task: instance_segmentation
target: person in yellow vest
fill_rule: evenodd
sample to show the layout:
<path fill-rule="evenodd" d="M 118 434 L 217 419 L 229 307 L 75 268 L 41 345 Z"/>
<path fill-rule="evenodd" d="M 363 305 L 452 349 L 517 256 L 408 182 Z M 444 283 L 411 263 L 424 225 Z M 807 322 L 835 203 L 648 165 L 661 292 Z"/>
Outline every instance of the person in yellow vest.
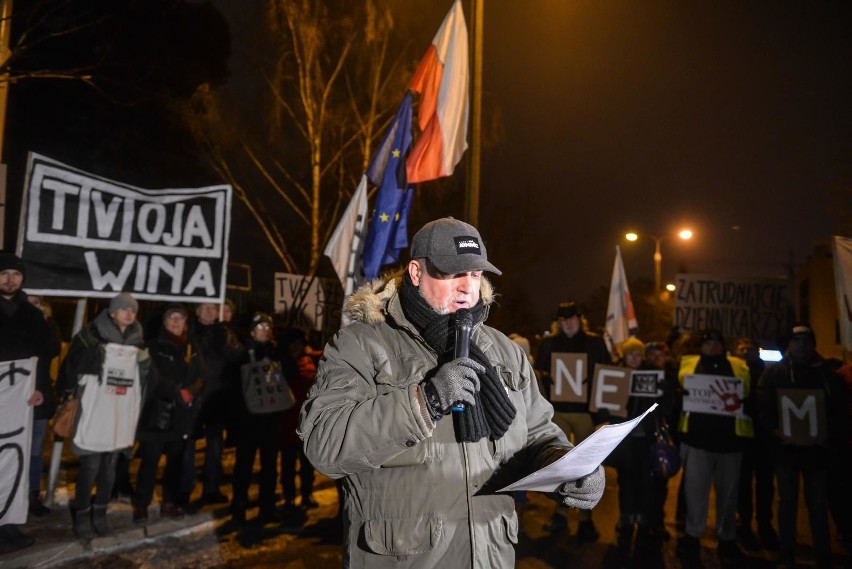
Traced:
<path fill-rule="evenodd" d="M 678 539 L 677 553 L 685 561 L 697 562 L 700 554 L 700 538 L 706 528 L 711 484 L 716 490 L 716 520 L 715 527 L 718 539 L 718 553 L 723 563 L 741 563 L 745 557 L 736 542 L 736 514 L 738 498 L 738 484 L 744 448 L 754 432 L 749 410 L 743 407 L 751 389 L 749 368 L 743 359 L 726 355 L 724 338 L 721 332 L 711 329 L 702 333 L 700 354 L 682 356 L 677 378 L 684 391 L 683 409 L 678 426 L 680 436 L 685 490 L 686 512 L 685 534 Z M 725 378 L 734 378 L 740 381 L 730 381 Z"/>

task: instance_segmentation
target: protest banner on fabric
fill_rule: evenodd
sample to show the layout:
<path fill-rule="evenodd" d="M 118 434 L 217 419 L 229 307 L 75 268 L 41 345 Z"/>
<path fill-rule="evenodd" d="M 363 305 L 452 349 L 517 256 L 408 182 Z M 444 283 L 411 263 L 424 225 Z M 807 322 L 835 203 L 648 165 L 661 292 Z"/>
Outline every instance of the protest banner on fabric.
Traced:
<path fill-rule="evenodd" d="M 584 353 L 551 353 L 551 376 L 553 383 L 551 387 L 550 400 L 554 402 L 586 402 L 588 398 L 586 376 L 588 364 L 588 356 Z"/>
<path fill-rule="evenodd" d="M 757 279 L 685 274 L 678 274 L 675 313 L 675 325 L 686 331 L 700 331 L 710 328 L 718 329 L 728 338 L 747 337 L 766 340 L 775 340 L 786 332 L 793 314 L 791 283 L 784 279 Z"/>
<path fill-rule="evenodd" d="M 738 417 L 743 417 L 744 384 L 742 379 L 734 377 L 703 374 L 691 374 L 684 377 L 683 411 Z"/>
<path fill-rule="evenodd" d="M 632 370 L 630 380 L 630 387 L 629 396 L 656 398 L 662 396 L 662 392 L 664 379 L 664 370 Z"/>
<path fill-rule="evenodd" d="M 225 296 L 232 190 L 228 185 L 189 189 L 142 189 L 87 173 L 38 154 L 30 153 L 18 242 L 18 253 L 27 264 L 27 290 L 29 294 L 109 298 L 122 291 L 130 292 L 139 299 L 203 302 L 223 302 Z"/>
<path fill-rule="evenodd" d="M 321 331 L 328 334 L 334 333 L 339 328 L 343 296 L 343 292 L 337 279 L 314 277 L 285 273 L 274 273 L 274 313 L 281 313 L 290 326 Z"/>
<path fill-rule="evenodd" d="M 630 385 L 630 369 L 622 367 L 596 364 L 595 369 L 589 408 L 593 412 L 605 409 L 613 416 L 626 418 L 628 414 L 627 407 Z"/>
<path fill-rule="evenodd" d="M 777 391 L 779 426 L 781 437 L 786 443 L 800 445 L 813 445 L 824 443 L 827 437 L 827 426 L 825 394 L 822 390 L 794 389 L 779 388 Z"/>
<path fill-rule="evenodd" d="M 27 519 L 29 500 L 29 470 L 32 430 L 33 407 L 26 403 L 34 391 L 38 358 L 33 357 L 28 359 L 0 362 L 0 525 L 13 524 L 24 524 Z"/>

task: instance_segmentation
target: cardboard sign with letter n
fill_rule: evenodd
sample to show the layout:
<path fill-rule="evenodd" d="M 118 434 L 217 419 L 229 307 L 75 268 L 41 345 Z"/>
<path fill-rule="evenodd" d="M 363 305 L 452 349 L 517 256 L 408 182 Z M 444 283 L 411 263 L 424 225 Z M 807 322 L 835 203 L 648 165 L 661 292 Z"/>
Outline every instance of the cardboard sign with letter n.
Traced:
<path fill-rule="evenodd" d="M 553 402 L 586 403 L 588 399 L 588 386 L 586 380 L 588 361 L 588 356 L 584 353 L 552 353 L 551 358 L 551 375 L 553 382 L 549 399 Z"/>

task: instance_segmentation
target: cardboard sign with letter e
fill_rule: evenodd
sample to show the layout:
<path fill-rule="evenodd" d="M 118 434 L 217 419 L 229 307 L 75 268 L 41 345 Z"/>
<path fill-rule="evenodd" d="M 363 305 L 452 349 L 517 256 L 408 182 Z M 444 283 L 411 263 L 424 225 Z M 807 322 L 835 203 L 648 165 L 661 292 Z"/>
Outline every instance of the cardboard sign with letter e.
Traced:
<path fill-rule="evenodd" d="M 608 410 L 612 416 L 627 418 L 627 403 L 630 393 L 630 372 L 629 368 L 596 364 L 589 409 L 592 413 L 604 409 Z"/>
<path fill-rule="evenodd" d="M 794 389 L 777 389 L 778 407 L 778 427 L 782 438 L 785 443 L 806 446 L 819 444 L 825 441 L 827 437 L 825 395 L 822 390 Z"/>
<path fill-rule="evenodd" d="M 586 403 L 588 399 L 586 376 L 588 364 L 588 356 L 584 353 L 552 353 L 551 358 L 551 375 L 553 382 L 549 399 L 554 402 Z"/>

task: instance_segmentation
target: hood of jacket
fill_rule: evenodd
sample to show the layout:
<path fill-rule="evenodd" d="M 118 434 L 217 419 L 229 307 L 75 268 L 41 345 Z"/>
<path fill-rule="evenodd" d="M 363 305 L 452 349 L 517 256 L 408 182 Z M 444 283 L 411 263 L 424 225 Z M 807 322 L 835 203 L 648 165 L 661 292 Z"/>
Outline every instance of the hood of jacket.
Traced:
<path fill-rule="evenodd" d="M 404 268 L 394 273 L 389 274 L 386 278 L 378 278 L 362 286 L 348 298 L 344 306 L 344 312 L 352 321 L 375 325 L 385 321 L 385 311 L 388 301 L 395 296 L 403 280 Z M 487 320 L 490 305 L 495 301 L 496 294 L 489 280 L 483 275 L 481 281 L 480 295 L 485 306 L 483 321 Z"/>

